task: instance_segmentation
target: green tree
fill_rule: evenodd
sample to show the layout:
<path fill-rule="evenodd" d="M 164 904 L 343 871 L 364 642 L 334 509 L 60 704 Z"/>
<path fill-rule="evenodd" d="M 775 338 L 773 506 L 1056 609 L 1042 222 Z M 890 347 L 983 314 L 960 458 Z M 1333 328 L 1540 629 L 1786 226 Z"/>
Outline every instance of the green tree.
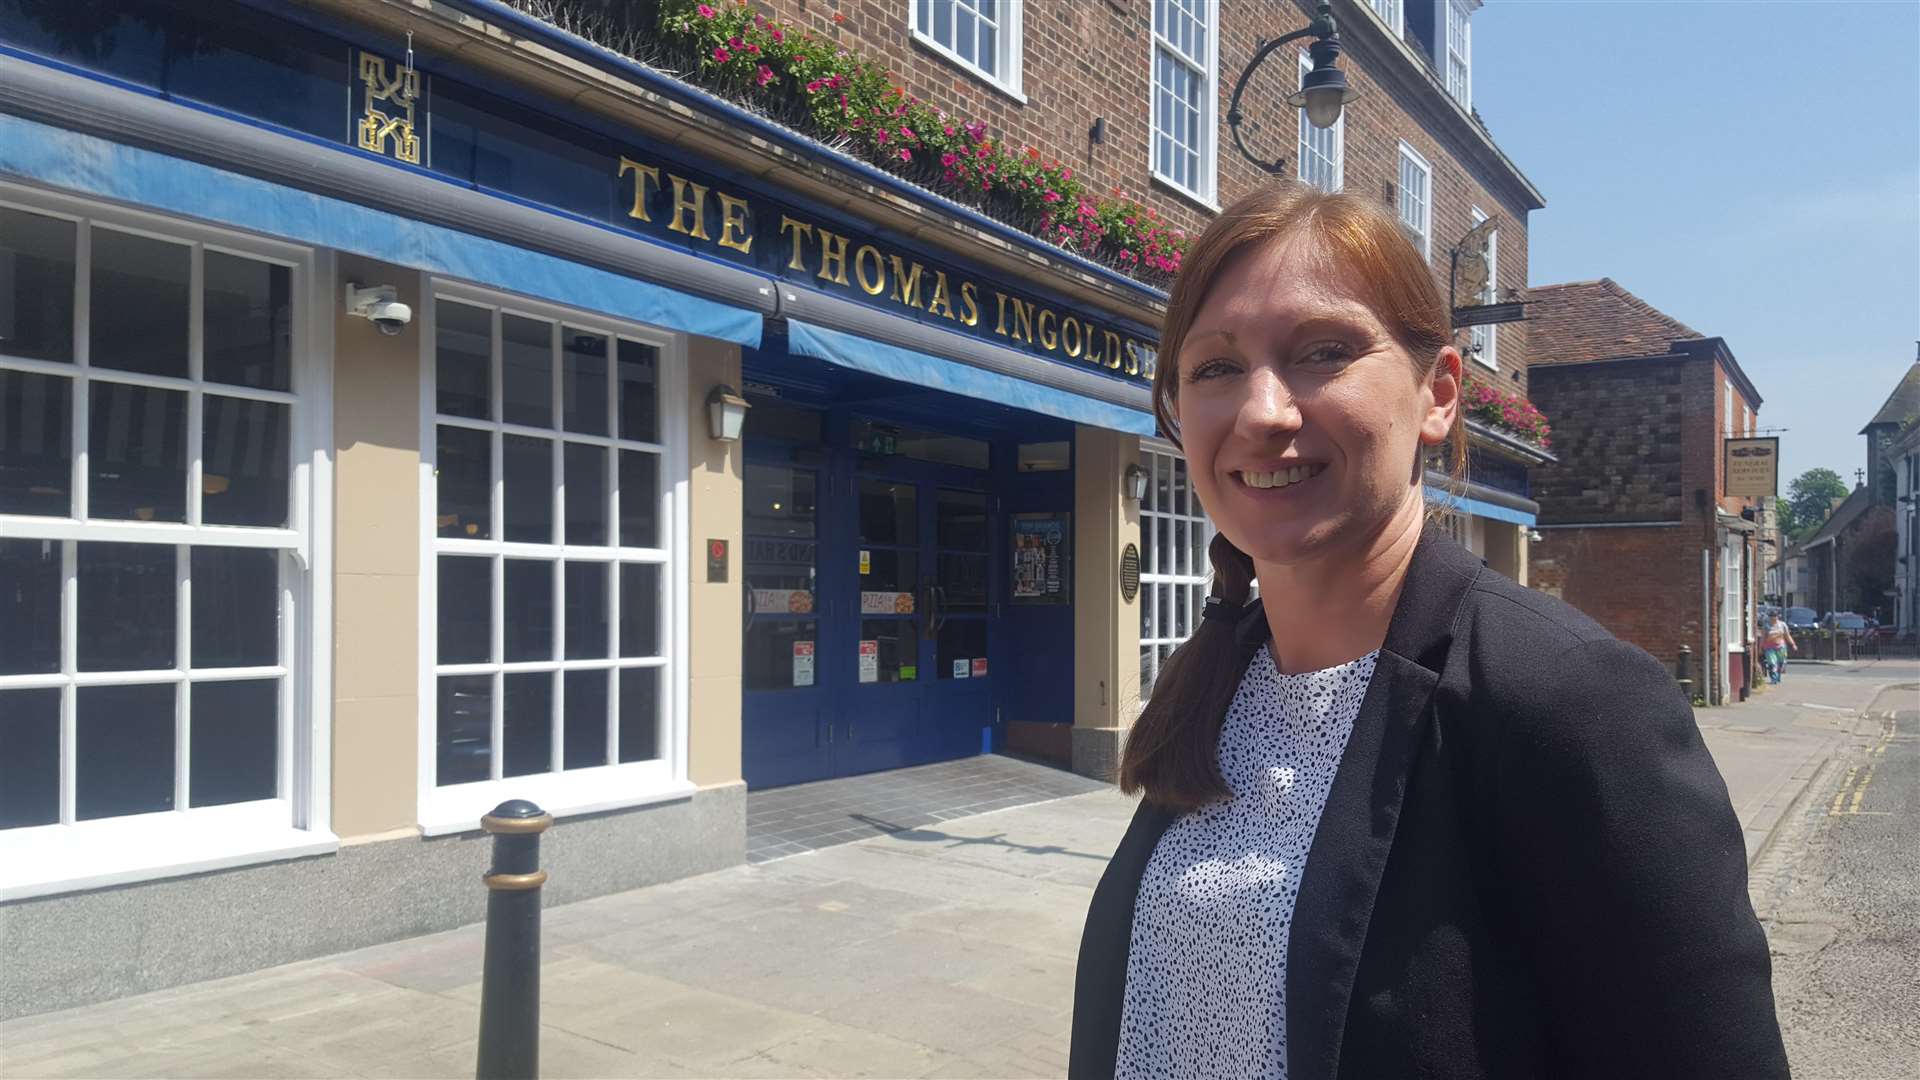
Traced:
<path fill-rule="evenodd" d="M 1836 499 L 1844 498 L 1850 490 L 1837 472 L 1826 468 L 1813 468 L 1804 472 L 1789 483 L 1787 498 L 1780 508 L 1781 528 L 1793 543 L 1801 541 L 1816 532 L 1829 515 Z"/>

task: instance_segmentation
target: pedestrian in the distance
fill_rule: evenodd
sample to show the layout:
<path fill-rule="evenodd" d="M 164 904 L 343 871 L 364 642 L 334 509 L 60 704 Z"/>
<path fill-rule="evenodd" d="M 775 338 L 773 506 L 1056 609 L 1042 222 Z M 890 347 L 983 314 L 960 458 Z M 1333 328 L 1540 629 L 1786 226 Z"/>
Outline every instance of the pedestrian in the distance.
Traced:
<path fill-rule="evenodd" d="M 1767 672 L 1770 684 L 1781 683 L 1789 648 L 1797 650 L 1797 644 L 1791 634 L 1789 626 L 1779 614 L 1771 615 L 1763 642 L 1764 653 L 1767 663 Z"/>
<path fill-rule="evenodd" d="M 1072 1077 L 1515 1078 L 1774 1078 L 1788 1075 L 1771 992 L 1768 944 L 1749 904 L 1742 832 L 1683 694 L 1660 664 L 1566 605 L 1498 576 L 1430 521 L 1427 463 L 1462 471 L 1461 358 L 1432 268 L 1375 200 L 1288 185 L 1249 195 L 1217 218 L 1186 255 L 1165 321 L 1154 397 L 1163 430 L 1182 444 L 1196 491 L 1220 531 L 1210 550 L 1215 582 L 1200 628 L 1163 669 L 1125 747 L 1119 782 L 1145 797 L 1093 896 L 1079 955 L 1069 1071 Z"/>

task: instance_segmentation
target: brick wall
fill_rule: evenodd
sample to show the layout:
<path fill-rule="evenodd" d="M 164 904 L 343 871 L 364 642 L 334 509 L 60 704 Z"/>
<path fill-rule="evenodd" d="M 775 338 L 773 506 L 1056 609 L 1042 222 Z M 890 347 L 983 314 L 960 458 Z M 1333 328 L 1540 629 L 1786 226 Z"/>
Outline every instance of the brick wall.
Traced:
<path fill-rule="evenodd" d="M 1533 372 L 1533 401 L 1552 419 L 1557 462 L 1531 470 L 1532 492 L 1541 505 L 1541 524 L 1681 521 L 1684 501 L 1682 472 L 1683 380 L 1685 361 L 1643 360 L 1571 366 L 1541 366 Z"/>
<path fill-rule="evenodd" d="M 1647 650 L 1672 672 L 1682 645 L 1691 649 L 1696 681 L 1702 648 L 1700 542 L 1693 530 L 1678 526 L 1634 526 L 1617 528 L 1543 529 L 1542 541 L 1533 545 L 1530 568 L 1532 586 L 1578 607 L 1619 638 Z"/>
<path fill-rule="evenodd" d="M 759 8 L 888 64 L 909 91 L 948 112 L 987 122 L 994 136 L 1068 163 L 1093 191 L 1109 195 L 1115 188 L 1155 209 L 1181 229 L 1199 232 L 1213 216 L 1213 210 L 1153 178 L 1150 171 L 1152 37 L 1150 0 L 1028 0 L 1024 7 L 1022 101 L 912 38 L 909 0 L 754 0 Z M 1444 294 L 1448 269 L 1447 249 L 1473 226 L 1472 208 L 1500 218 L 1497 289 L 1527 286 L 1527 208 L 1520 195 L 1503 188 L 1489 151 L 1427 119 L 1453 107 L 1436 84 L 1410 95 L 1389 90 L 1374 74 L 1386 65 L 1413 72 L 1420 63 L 1397 51 L 1367 50 L 1352 23 L 1373 17 L 1362 7 L 1340 2 L 1336 12 L 1347 26 L 1342 65 L 1360 96 L 1346 111 L 1344 189 L 1392 205 L 1402 138 L 1433 166 L 1432 265 Z M 1310 13 L 1296 0 L 1221 0 L 1217 76 L 1216 153 L 1219 204 L 1224 206 L 1268 179 L 1234 149 L 1223 119 L 1234 82 L 1261 40 L 1306 27 Z M 1262 156 L 1285 155 L 1290 178 L 1297 163 L 1297 112 L 1278 101 L 1298 85 L 1297 49 L 1290 46 L 1266 61 L 1243 99 L 1249 145 Z M 1498 373 L 1483 372 L 1506 389 L 1528 393 L 1526 327 L 1522 322 L 1498 328 Z M 1104 143 L 1094 146 L 1087 136 L 1096 118 L 1105 120 Z"/>

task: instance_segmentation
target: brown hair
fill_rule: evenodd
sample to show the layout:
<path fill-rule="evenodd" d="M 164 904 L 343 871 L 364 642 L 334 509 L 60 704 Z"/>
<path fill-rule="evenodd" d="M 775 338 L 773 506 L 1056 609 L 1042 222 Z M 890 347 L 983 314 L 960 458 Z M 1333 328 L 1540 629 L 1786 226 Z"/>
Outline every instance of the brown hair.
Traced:
<path fill-rule="evenodd" d="M 1440 350 L 1454 340 L 1449 313 L 1429 266 L 1387 210 L 1355 195 L 1322 193 L 1301 183 L 1284 183 L 1263 188 L 1237 201 L 1213 221 L 1184 257 L 1164 322 L 1153 389 L 1154 408 L 1161 427 L 1176 444 L 1181 441 L 1174 406 L 1178 391 L 1178 356 L 1194 319 L 1216 281 L 1236 256 L 1267 243 L 1299 237 L 1309 238 L 1323 272 L 1351 274 L 1368 305 L 1413 357 L 1420 376 L 1429 375 Z M 1144 790 L 1148 799 L 1172 811 L 1188 810 L 1230 793 L 1218 769 L 1216 742 L 1243 673 L 1235 619 L 1201 618 L 1193 636 L 1173 653 L 1158 675 L 1151 697 L 1128 736 L 1118 777 L 1128 795 Z M 1254 565 L 1224 534 L 1216 534 L 1208 551 L 1214 574 L 1211 595 L 1235 607 L 1248 601 Z M 1458 419 L 1447 439 L 1444 468 L 1455 481 L 1465 474 L 1467 447 L 1464 429 Z"/>

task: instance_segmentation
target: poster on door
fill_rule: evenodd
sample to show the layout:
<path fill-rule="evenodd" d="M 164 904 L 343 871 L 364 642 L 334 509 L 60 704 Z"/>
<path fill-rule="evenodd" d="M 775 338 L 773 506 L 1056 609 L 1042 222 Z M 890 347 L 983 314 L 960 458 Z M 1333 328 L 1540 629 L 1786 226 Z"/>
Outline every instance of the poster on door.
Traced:
<path fill-rule="evenodd" d="M 878 650 L 879 642 L 875 640 L 863 640 L 858 643 L 858 682 L 863 683 L 874 683 L 878 681 Z"/>
<path fill-rule="evenodd" d="M 1012 521 L 1012 603 L 1025 605 L 1063 605 L 1071 602 L 1072 555 L 1069 513 L 1015 514 Z"/>
<path fill-rule="evenodd" d="M 912 614 L 916 610 L 913 592 L 877 591 L 863 590 L 860 594 L 860 610 L 862 614 Z"/>
<path fill-rule="evenodd" d="M 970 669 L 972 678 L 982 678 L 987 676 L 988 672 L 988 662 L 986 658 L 975 658 L 971 660 Z"/>
<path fill-rule="evenodd" d="M 952 661 L 952 678 L 957 679 L 965 679 L 969 677 L 969 660 L 962 658 L 957 658 Z"/>
<path fill-rule="evenodd" d="M 797 687 L 805 687 L 814 685 L 815 658 L 815 643 L 811 641 L 794 641 L 793 646 L 792 669 L 792 686 Z"/>

